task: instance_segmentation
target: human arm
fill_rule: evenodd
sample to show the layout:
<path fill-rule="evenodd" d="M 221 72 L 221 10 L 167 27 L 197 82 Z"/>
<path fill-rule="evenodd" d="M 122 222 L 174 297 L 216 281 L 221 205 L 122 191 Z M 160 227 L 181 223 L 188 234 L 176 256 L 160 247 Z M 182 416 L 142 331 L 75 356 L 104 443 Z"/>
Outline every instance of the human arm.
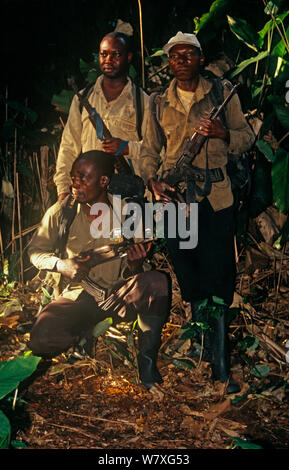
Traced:
<path fill-rule="evenodd" d="M 57 272 L 72 280 L 80 280 L 88 273 L 89 267 L 83 262 L 87 260 L 66 259 L 62 259 L 54 253 L 59 235 L 59 224 L 61 209 L 61 203 L 58 202 L 47 210 L 43 218 L 37 231 L 31 240 L 28 249 L 28 253 L 31 262 L 37 269 L 47 271 Z"/>
<path fill-rule="evenodd" d="M 76 95 L 72 101 L 67 121 L 63 131 L 58 155 L 56 165 L 56 172 L 54 176 L 54 181 L 57 187 L 58 196 L 62 199 L 68 194 L 71 183 L 70 172 L 74 161 L 81 152 L 81 140 L 82 126 L 81 117 L 79 109 L 79 101 Z"/>
<path fill-rule="evenodd" d="M 242 111 L 241 104 L 238 95 L 235 93 L 225 107 L 225 113 L 226 121 L 224 124 L 220 119 L 210 120 L 206 115 L 201 117 L 195 127 L 195 131 L 206 137 L 213 138 L 217 138 L 223 140 L 227 145 L 229 154 L 240 154 L 250 149 L 254 142 L 255 136 L 251 128 L 248 124 Z M 230 91 L 230 87 L 224 86 L 224 97 L 226 98 Z"/>
<path fill-rule="evenodd" d="M 157 201 L 164 203 L 168 202 L 172 200 L 168 193 L 172 191 L 175 192 L 174 188 L 173 188 L 163 181 L 159 181 L 157 177 L 157 173 L 162 161 L 161 154 L 164 144 L 163 136 L 160 132 L 160 130 L 151 109 L 148 109 L 148 118 L 140 153 L 140 172 L 142 177 L 148 188 L 152 193 Z"/>

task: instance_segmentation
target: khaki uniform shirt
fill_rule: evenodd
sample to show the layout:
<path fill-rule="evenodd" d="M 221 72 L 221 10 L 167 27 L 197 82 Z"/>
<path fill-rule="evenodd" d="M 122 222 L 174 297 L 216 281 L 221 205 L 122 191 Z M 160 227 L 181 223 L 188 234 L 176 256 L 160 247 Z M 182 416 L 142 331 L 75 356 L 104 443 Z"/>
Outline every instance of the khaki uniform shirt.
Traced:
<path fill-rule="evenodd" d="M 42 219 L 40 227 L 31 240 L 28 250 L 28 254 L 32 263 L 37 269 L 47 271 L 55 271 L 56 262 L 60 259 L 54 254 L 54 247 L 58 238 L 59 230 L 59 223 L 61 212 L 61 207 L 67 199 L 63 201 L 59 201 L 49 208 Z M 79 203 L 76 215 L 70 227 L 66 248 L 68 258 L 73 258 L 83 251 L 100 247 L 109 244 L 120 241 L 116 239 L 93 238 L 90 232 L 91 222 L 84 211 L 82 205 Z M 89 270 L 89 278 L 103 288 L 107 289 L 108 295 L 115 286 L 121 281 L 125 279 L 124 272 L 127 266 L 126 257 L 115 259 L 94 267 Z M 65 280 L 66 286 L 61 295 L 63 297 L 75 300 L 83 290 L 83 287 L 75 281 Z M 49 283 L 55 287 L 60 279 L 60 274 L 56 272 L 49 277 L 54 281 Z M 112 197 L 108 195 L 110 202 L 112 202 Z M 110 210 L 112 217 L 112 208 Z"/>
<path fill-rule="evenodd" d="M 162 171 L 172 167 L 181 155 L 188 140 L 193 134 L 193 130 L 201 116 L 205 116 L 205 111 L 211 111 L 213 104 L 210 96 L 211 82 L 200 76 L 198 87 L 193 95 L 190 109 L 187 113 L 178 95 L 176 88 L 177 83 L 175 78 L 171 83 L 169 87 L 162 95 L 157 97 L 157 104 L 160 108 L 159 120 L 166 136 L 167 146 L 165 153 L 161 157 L 162 143 L 158 132 L 157 132 L 154 118 L 150 114 L 144 136 L 140 159 L 140 168 L 142 176 L 146 183 L 150 177 L 156 177 L 157 173 L 161 175 Z M 226 173 L 227 153 L 240 154 L 249 149 L 253 143 L 255 137 L 242 112 L 239 97 L 235 94 L 226 107 L 226 121 L 230 136 L 230 145 L 221 139 L 213 138 L 208 140 L 208 145 L 204 144 L 200 152 L 192 163 L 196 166 L 205 170 L 206 164 L 206 150 L 208 155 L 208 164 L 210 169 L 221 167 L 225 177 L 223 181 L 212 184 L 212 189 L 208 199 L 214 210 L 217 211 L 232 206 L 233 198 L 230 181 Z M 224 97 L 229 94 L 229 90 L 224 86 Z M 198 202 L 202 199 L 198 197 Z"/>
<path fill-rule="evenodd" d="M 112 101 L 108 102 L 103 93 L 101 84 L 104 76 L 100 76 L 95 83 L 93 90 L 89 97 L 89 101 L 92 107 L 96 109 L 108 129 L 113 137 L 128 141 L 129 154 L 124 157 L 132 159 L 132 163 L 136 174 L 139 174 L 138 161 L 140 153 L 141 141 L 139 141 L 136 124 L 136 112 L 133 95 L 133 85 L 129 77 L 127 83 L 119 97 Z M 96 131 L 91 122 L 87 111 L 84 107 L 80 115 L 78 97 L 75 95 L 72 101 L 67 122 L 63 131 L 56 167 L 56 173 L 54 177 L 54 181 L 57 187 L 57 194 L 68 193 L 71 183 L 70 172 L 74 161 L 81 152 L 86 152 L 92 150 L 102 150 L 102 142 L 97 138 Z M 144 112 L 142 128 L 142 135 L 144 135 L 146 124 L 148 109 L 149 97 L 141 90 L 141 98 L 143 105 Z"/>

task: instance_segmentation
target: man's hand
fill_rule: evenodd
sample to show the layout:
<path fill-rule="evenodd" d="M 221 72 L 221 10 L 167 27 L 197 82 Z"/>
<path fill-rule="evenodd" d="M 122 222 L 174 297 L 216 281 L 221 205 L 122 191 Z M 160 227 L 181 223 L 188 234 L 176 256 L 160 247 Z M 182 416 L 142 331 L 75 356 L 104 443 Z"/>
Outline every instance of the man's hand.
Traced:
<path fill-rule="evenodd" d="M 63 194 L 59 194 L 58 197 L 58 201 L 60 201 L 64 199 L 68 196 L 69 193 L 61 193 Z"/>
<path fill-rule="evenodd" d="M 218 138 L 226 141 L 227 143 L 229 140 L 229 131 L 224 127 L 219 119 L 211 120 L 204 117 L 202 117 L 199 121 L 195 128 L 195 131 L 200 134 L 206 137 L 214 138 Z M 208 114 L 210 113 L 206 112 L 204 113 Z"/>
<path fill-rule="evenodd" d="M 114 154 L 117 152 L 122 142 L 122 140 L 118 138 L 109 138 L 102 141 L 102 143 L 103 151 L 107 153 Z M 128 144 L 120 154 L 121 155 L 128 155 L 129 153 L 129 151 Z"/>
<path fill-rule="evenodd" d="M 164 204 L 170 202 L 177 197 L 176 190 L 164 181 L 158 181 L 152 178 L 150 178 L 148 182 L 148 188 L 153 194 L 156 200 L 157 201 L 161 202 Z M 174 194 L 175 194 L 175 198 L 174 198 Z"/>
<path fill-rule="evenodd" d="M 142 265 L 151 247 L 151 243 L 145 245 L 141 243 L 140 243 L 133 245 L 128 249 L 127 254 L 127 258 L 128 266 L 131 272 L 131 273 L 136 274 L 142 271 Z"/>
<path fill-rule="evenodd" d="M 69 279 L 75 281 L 81 281 L 88 273 L 90 268 L 85 263 L 87 260 L 87 258 L 83 260 L 77 260 L 73 258 L 71 259 L 61 259 L 57 261 L 56 266 L 57 272 L 58 272 Z"/>

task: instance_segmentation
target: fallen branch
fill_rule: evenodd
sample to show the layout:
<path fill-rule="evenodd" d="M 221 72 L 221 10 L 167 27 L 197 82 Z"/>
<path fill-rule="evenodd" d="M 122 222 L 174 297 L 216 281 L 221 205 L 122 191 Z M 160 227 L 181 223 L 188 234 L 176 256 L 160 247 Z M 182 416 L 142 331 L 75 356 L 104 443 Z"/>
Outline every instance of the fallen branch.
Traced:
<path fill-rule="evenodd" d="M 286 360 L 286 356 L 287 350 L 276 343 L 263 332 L 258 326 L 246 324 L 246 328 L 249 333 L 253 336 L 257 337 L 261 342 L 262 343 L 270 349 L 276 354 L 277 353 L 280 355 L 282 360 L 288 365 L 287 361 Z"/>

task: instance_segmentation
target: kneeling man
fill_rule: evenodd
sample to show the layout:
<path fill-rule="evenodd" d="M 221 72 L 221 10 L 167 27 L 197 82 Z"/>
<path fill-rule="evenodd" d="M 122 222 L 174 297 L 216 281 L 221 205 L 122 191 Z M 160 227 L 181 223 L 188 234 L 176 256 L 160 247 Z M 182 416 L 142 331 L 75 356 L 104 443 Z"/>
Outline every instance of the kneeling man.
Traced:
<path fill-rule="evenodd" d="M 33 238 L 29 247 L 29 254 L 32 264 L 38 269 L 58 273 L 65 285 L 59 297 L 47 305 L 38 317 L 31 331 L 30 338 L 30 346 L 33 353 L 43 357 L 50 357 L 58 355 L 78 343 L 81 338 L 90 334 L 97 323 L 108 317 L 112 317 L 115 322 L 138 320 L 138 364 L 140 380 L 148 390 L 156 383 L 161 383 L 162 379 L 156 364 L 160 345 L 162 328 L 168 316 L 170 306 L 169 293 L 170 280 L 166 273 L 156 270 L 143 272 L 143 263 L 147 255 L 146 244 L 134 244 L 128 249 L 126 257 L 115 258 L 100 265 L 93 266 L 85 259 L 78 257 L 80 253 L 120 241 L 102 237 L 94 238 L 91 234 L 91 225 L 100 214 L 91 215 L 91 206 L 97 203 L 105 204 L 113 216 L 112 198 L 106 189 L 113 173 L 113 157 L 101 151 L 93 150 L 80 155 L 74 162 L 71 173 L 72 181 L 72 191 L 77 204 L 76 214 L 70 227 L 66 244 L 66 257 L 56 255 L 60 228 L 63 218 L 63 207 L 67 207 L 67 198 L 54 204 L 45 214 L 38 231 Z M 85 291 L 88 277 L 90 286 L 96 286 L 93 290 Z"/>

